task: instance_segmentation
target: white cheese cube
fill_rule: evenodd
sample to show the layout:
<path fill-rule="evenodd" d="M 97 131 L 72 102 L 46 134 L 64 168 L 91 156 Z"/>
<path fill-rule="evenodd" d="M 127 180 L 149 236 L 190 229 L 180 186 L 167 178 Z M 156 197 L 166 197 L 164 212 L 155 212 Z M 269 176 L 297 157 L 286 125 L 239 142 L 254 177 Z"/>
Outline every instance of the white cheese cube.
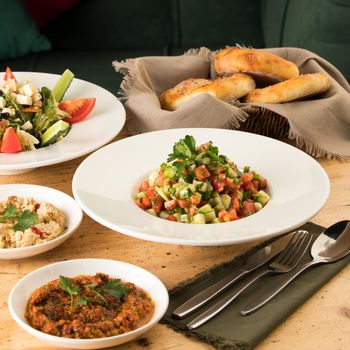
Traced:
<path fill-rule="evenodd" d="M 3 109 L 1 113 L 3 114 L 7 113 L 11 116 L 14 116 L 15 114 L 15 109 L 12 107 L 10 107 L 6 108 L 8 107 L 4 108 Z"/>
<path fill-rule="evenodd" d="M 33 96 L 36 91 L 36 87 L 35 89 L 34 85 L 30 84 L 26 84 L 22 86 L 22 90 L 24 95 L 31 97 Z"/>
<path fill-rule="evenodd" d="M 16 99 L 17 103 L 21 104 L 22 105 L 32 105 L 32 97 L 19 94 L 18 94 Z"/>
<path fill-rule="evenodd" d="M 8 79 L 7 81 L 7 85 L 9 89 L 10 92 L 14 92 L 17 91 L 17 88 L 15 79 Z"/>
<path fill-rule="evenodd" d="M 36 102 L 40 101 L 42 98 L 41 94 L 37 91 L 33 94 L 33 101 Z"/>

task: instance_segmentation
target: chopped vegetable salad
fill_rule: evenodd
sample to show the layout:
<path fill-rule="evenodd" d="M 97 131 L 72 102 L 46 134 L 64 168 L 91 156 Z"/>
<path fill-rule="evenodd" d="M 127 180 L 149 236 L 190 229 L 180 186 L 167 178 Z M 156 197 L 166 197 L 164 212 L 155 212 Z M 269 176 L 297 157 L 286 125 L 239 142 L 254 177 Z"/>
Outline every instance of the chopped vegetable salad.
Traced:
<path fill-rule="evenodd" d="M 72 81 L 74 77 L 73 73 L 67 69 L 62 75 L 52 90 L 47 87 L 43 87 L 39 90 L 37 86 L 28 81 L 18 82 L 9 67 L 8 67 L 2 82 L 0 82 L 0 152 L 5 153 L 13 153 L 30 150 L 50 145 L 58 141 L 67 135 L 71 128 L 71 124 L 84 119 L 94 106 L 95 102 L 95 98 L 82 98 L 74 100 L 61 101 Z"/>
<path fill-rule="evenodd" d="M 251 215 L 262 209 L 271 198 L 266 191 L 267 181 L 264 177 L 246 166 L 241 172 L 236 165 L 225 156 L 219 154 L 219 149 L 210 142 L 196 147 L 196 140 L 192 136 L 186 135 L 184 139 L 180 139 L 173 147 L 173 152 L 168 156 L 167 163 L 161 164 L 160 169 L 152 173 L 149 178 L 143 181 L 139 187 L 139 191 L 135 197 L 135 203 L 142 209 L 155 216 L 177 222 L 195 224 L 220 223 L 234 221 Z"/>

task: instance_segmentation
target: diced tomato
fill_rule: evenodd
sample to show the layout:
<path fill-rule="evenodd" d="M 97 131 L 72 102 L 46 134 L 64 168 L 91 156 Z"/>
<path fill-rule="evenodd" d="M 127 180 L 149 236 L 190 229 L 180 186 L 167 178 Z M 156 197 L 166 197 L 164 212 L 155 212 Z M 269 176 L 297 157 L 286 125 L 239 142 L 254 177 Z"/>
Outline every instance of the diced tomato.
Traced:
<path fill-rule="evenodd" d="M 141 198 L 141 202 L 147 209 L 152 207 L 152 203 L 150 199 L 146 196 L 144 196 Z"/>
<path fill-rule="evenodd" d="M 163 200 L 157 195 L 156 194 L 154 199 L 152 199 L 152 203 L 153 209 L 157 212 L 155 213 L 159 213 L 161 211 L 163 203 Z"/>
<path fill-rule="evenodd" d="M 222 166 L 218 166 L 214 171 L 213 169 L 213 173 L 216 174 L 224 175 L 225 177 L 227 176 L 221 173 L 225 170 L 226 170 L 226 168 Z"/>
<path fill-rule="evenodd" d="M 235 196 L 230 197 L 232 198 L 232 208 L 236 210 L 237 211 L 238 211 L 240 207 L 240 203 L 238 198 Z"/>
<path fill-rule="evenodd" d="M 256 212 L 255 205 L 253 201 L 244 201 L 243 204 L 243 206 L 240 212 L 240 215 L 243 216 L 247 216 L 255 213 Z"/>
<path fill-rule="evenodd" d="M 71 124 L 76 123 L 84 119 L 91 111 L 95 105 L 96 99 L 94 98 L 80 98 L 78 99 L 66 100 L 59 103 L 58 108 L 68 113 L 71 117 L 72 118 L 65 118 L 64 120 L 69 123 Z"/>
<path fill-rule="evenodd" d="M 219 193 L 223 192 L 224 188 L 224 183 L 220 180 L 218 178 L 212 177 L 212 183 L 215 191 Z"/>
<path fill-rule="evenodd" d="M 191 202 L 189 200 L 179 199 L 178 200 L 178 205 L 182 208 L 188 208 L 190 206 Z"/>
<path fill-rule="evenodd" d="M 139 198 L 138 197 L 135 201 L 136 205 L 143 210 L 146 210 L 147 209 L 144 204 L 143 204 Z"/>
<path fill-rule="evenodd" d="M 261 188 L 265 188 L 267 185 L 267 180 L 264 178 L 260 178 L 259 183 Z"/>
<path fill-rule="evenodd" d="M 249 191 L 248 190 L 252 192 L 253 194 L 257 193 L 257 190 L 253 183 L 254 182 L 249 181 L 251 182 L 248 182 L 242 185 L 242 186 L 245 191 Z"/>
<path fill-rule="evenodd" d="M 207 169 L 205 165 L 201 165 L 196 168 L 195 169 L 195 174 L 198 180 L 203 180 L 209 177 L 210 177 L 210 173 L 208 169 Z"/>
<path fill-rule="evenodd" d="M 6 70 L 3 80 L 13 79 L 17 82 L 13 73 L 9 67 L 7 67 Z"/>
<path fill-rule="evenodd" d="M 153 186 L 150 187 L 146 189 L 146 194 L 148 198 L 152 200 L 155 199 L 156 196 L 155 187 Z"/>
<path fill-rule="evenodd" d="M 160 173 L 158 177 L 156 178 L 155 183 L 158 187 L 163 187 L 164 183 L 164 177 L 163 173 Z"/>
<path fill-rule="evenodd" d="M 223 218 L 227 213 L 227 211 L 223 209 L 224 210 L 221 210 L 218 214 L 218 218 L 222 220 L 223 220 Z"/>
<path fill-rule="evenodd" d="M 227 187 L 229 189 L 233 191 L 237 191 L 238 190 L 240 186 L 239 185 L 235 183 L 233 179 L 227 177 L 224 182 L 226 188 Z"/>
<path fill-rule="evenodd" d="M 246 172 L 248 173 L 243 173 L 241 176 L 241 180 L 243 184 L 245 184 L 252 181 L 253 179 L 253 173 L 251 172 Z"/>
<path fill-rule="evenodd" d="M 147 190 L 150 186 L 149 187 L 149 182 L 146 180 L 144 180 L 141 184 L 139 188 L 139 192 L 143 192 Z"/>
<path fill-rule="evenodd" d="M 206 148 L 207 150 L 211 144 L 211 142 L 210 142 L 203 144 L 199 146 L 199 150 L 201 153 L 205 152 Z"/>
<path fill-rule="evenodd" d="M 38 235 L 41 239 L 46 238 L 46 234 L 42 231 L 36 227 L 34 226 L 32 226 L 31 229 L 34 233 Z"/>
<path fill-rule="evenodd" d="M 239 218 L 235 209 L 232 209 L 223 216 L 223 221 L 227 222 L 232 221 L 239 219 Z"/>
<path fill-rule="evenodd" d="M 164 202 L 165 209 L 167 210 L 171 210 L 177 207 L 178 205 L 178 200 L 176 199 L 175 199 L 168 201 Z"/>
<path fill-rule="evenodd" d="M 0 152 L 5 153 L 16 153 L 22 151 L 22 147 L 19 139 L 13 127 L 8 127 L 5 131 L 3 135 L 0 148 Z"/>
<path fill-rule="evenodd" d="M 177 222 L 178 221 L 176 217 L 173 215 L 171 215 L 167 217 L 166 220 Z"/>
<path fill-rule="evenodd" d="M 191 217 L 195 215 L 197 208 L 195 206 L 191 206 L 189 209 L 189 213 L 188 213 Z"/>
<path fill-rule="evenodd" d="M 258 190 L 259 182 L 260 181 L 254 180 L 252 182 L 256 190 Z"/>
<path fill-rule="evenodd" d="M 200 203 L 201 199 L 201 196 L 198 194 L 193 194 L 191 197 L 191 202 L 192 204 L 196 204 L 196 205 Z"/>

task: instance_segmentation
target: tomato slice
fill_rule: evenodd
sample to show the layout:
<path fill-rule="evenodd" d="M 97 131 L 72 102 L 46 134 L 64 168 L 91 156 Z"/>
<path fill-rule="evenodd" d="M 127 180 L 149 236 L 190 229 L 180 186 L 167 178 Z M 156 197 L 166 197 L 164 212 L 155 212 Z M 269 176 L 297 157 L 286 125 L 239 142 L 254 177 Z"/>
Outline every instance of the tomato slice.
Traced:
<path fill-rule="evenodd" d="M 1 143 L 0 152 L 5 153 L 16 153 L 22 151 L 22 147 L 16 132 L 13 127 L 9 127 L 5 130 Z"/>
<path fill-rule="evenodd" d="M 6 70 L 3 80 L 13 79 L 17 82 L 13 73 L 9 67 L 7 67 Z"/>
<path fill-rule="evenodd" d="M 71 117 L 72 118 L 66 118 L 63 120 L 71 124 L 76 123 L 82 120 L 90 113 L 93 108 L 95 104 L 96 100 L 95 98 L 80 98 L 78 99 L 66 100 L 59 103 L 58 107 L 62 110 L 68 113 Z"/>

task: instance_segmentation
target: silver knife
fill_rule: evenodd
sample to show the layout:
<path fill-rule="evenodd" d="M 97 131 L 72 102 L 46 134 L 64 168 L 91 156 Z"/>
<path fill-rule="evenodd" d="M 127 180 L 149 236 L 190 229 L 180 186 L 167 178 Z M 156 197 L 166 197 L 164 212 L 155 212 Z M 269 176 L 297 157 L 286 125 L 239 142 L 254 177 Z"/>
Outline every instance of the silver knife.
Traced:
<path fill-rule="evenodd" d="M 191 298 L 173 311 L 172 315 L 176 318 L 182 319 L 199 308 L 220 293 L 230 286 L 238 280 L 266 263 L 282 251 L 289 242 L 295 232 L 294 231 L 279 238 L 248 257 L 247 262 L 240 268 L 220 280 Z"/>

